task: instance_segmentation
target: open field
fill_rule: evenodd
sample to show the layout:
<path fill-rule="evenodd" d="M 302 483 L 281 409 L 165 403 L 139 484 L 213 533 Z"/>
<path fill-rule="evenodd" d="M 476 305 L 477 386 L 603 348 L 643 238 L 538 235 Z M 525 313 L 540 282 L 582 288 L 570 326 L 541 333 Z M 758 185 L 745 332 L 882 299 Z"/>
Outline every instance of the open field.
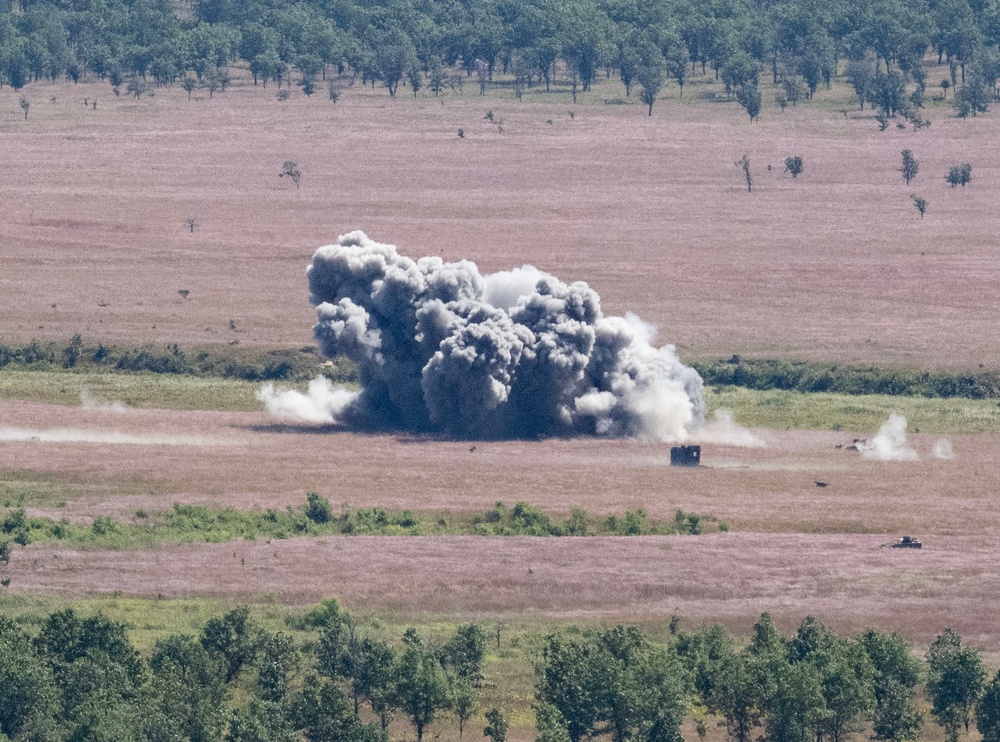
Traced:
<path fill-rule="evenodd" d="M 996 250 L 1000 120 L 995 113 L 959 122 L 941 102 L 930 103 L 931 129 L 879 132 L 871 114 L 855 112 L 845 90 L 821 91 L 813 105 L 766 111 L 754 125 L 712 80 L 696 75 L 680 100 L 669 87 L 649 118 L 641 105 L 604 105 L 623 96 L 619 84 L 605 81 L 575 106 L 564 89 L 529 91 L 519 103 L 508 90 L 434 96 L 347 88 L 338 103 L 294 91 L 286 102 L 242 79 L 218 98 L 189 100 L 179 87 L 138 100 L 113 97 L 107 84 L 32 84 L 27 122 L 11 89 L 0 90 L 0 143 L 7 157 L 0 181 L 6 207 L 0 217 L 0 342 L 68 341 L 77 332 L 93 343 L 300 349 L 313 343 L 304 269 L 315 248 L 356 227 L 408 254 L 474 259 L 485 273 L 530 262 L 568 281 L 585 280 L 602 295 L 606 313 L 637 312 L 687 359 L 748 356 L 952 370 L 1000 369 Z M 15 547 L 0 592 L 0 610 L 27 618 L 68 603 L 128 620 L 141 647 L 175 631 L 191 632 L 235 602 L 248 602 L 270 627 L 305 605 L 330 596 L 395 639 L 410 622 L 442 635 L 458 621 L 500 622 L 524 643 L 492 657 L 488 675 L 510 683 L 493 692 L 515 711 L 513 740 L 532 740 L 530 661 L 541 631 L 570 624 L 640 623 L 661 638 L 672 613 L 688 628 L 712 620 L 743 636 L 763 610 L 788 632 L 809 613 L 845 634 L 870 626 L 901 632 L 921 649 L 951 624 L 994 665 L 1000 655 L 1000 581 L 994 559 L 1000 528 L 1000 408 L 996 402 L 707 389 L 709 408 L 729 407 L 765 446 L 745 448 L 706 441 L 701 469 L 670 468 L 668 446 L 632 440 L 448 441 L 401 435 L 360 435 L 329 427 L 287 424 L 268 417 L 254 397 L 259 384 L 214 378 L 24 371 L 0 370 L 0 505 L 86 526 L 99 516 L 126 521 L 182 503 L 253 510 L 300 508 L 311 490 L 339 505 L 467 516 L 522 499 L 560 518 L 579 507 L 596 516 L 638 509 L 666 521 L 679 509 L 727 521 L 732 532 L 685 536 L 572 538 L 331 536 L 211 543 L 157 543 L 140 550 L 73 548 L 50 542 Z M 892 411 L 906 414 L 918 462 L 873 461 L 847 449 L 855 437 L 870 437 Z M 973 184 L 953 190 L 942 179 L 949 165 L 971 162 Z M 922 171 L 908 188 L 897 170 L 902 148 L 913 149 Z M 881 550 L 878 545 L 908 532 L 925 541 L 921 551 Z M 734 162 L 746 152 L 753 166 L 755 190 L 748 194 Z M 796 180 L 781 172 L 785 156 L 803 156 L 806 172 Z M 299 163 L 301 188 L 277 177 L 286 159 Z M 910 192 L 931 201 L 925 220 L 913 209 Z M 945 436 L 955 457 L 932 455 Z"/>
<path fill-rule="evenodd" d="M 919 462 L 873 462 L 843 448 L 855 432 L 753 430 L 768 446 L 748 449 L 706 443 L 701 470 L 669 468 L 666 445 L 590 439 L 469 443 L 390 436 L 365 436 L 323 428 L 274 424 L 264 413 L 68 407 L 6 400 L 3 404 L 4 430 L 27 433 L 0 448 L 3 496 L 10 503 L 24 502 L 30 512 L 84 523 L 101 514 L 130 520 L 138 509 L 157 510 L 178 502 L 244 508 L 301 507 L 306 491 L 315 490 L 335 503 L 449 513 L 483 512 L 496 501 L 527 500 L 557 515 L 579 506 L 596 515 L 642 508 L 652 517 L 670 519 L 676 508 L 729 520 L 733 533 L 696 536 L 617 538 L 330 537 L 216 544 L 161 545 L 144 551 L 78 551 L 56 544 L 33 544 L 13 554 L 9 595 L 95 596 L 104 594 L 256 600 L 265 594 L 282 603 L 303 604 L 336 594 L 353 610 L 432 620 L 434 616 L 656 621 L 674 612 L 689 621 L 716 620 L 744 632 L 761 611 L 770 610 L 788 627 L 809 613 L 847 632 L 870 624 L 898 630 L 921 644 L 950 623 L 984 648 L 1000 652 L 990 555 L 998 529 L 1000 475 L 994 466 L 1000 441 L 995 434 L 950 435 L 956 458 L 941 460 L 930 455 L 939 434 L 911 434 L 909 443 L 922 455 Z M 920 552 L 879 551 L 878 544 L 906 531 L 921 535 L 927 546 Z"/>
<path fill-rule="evenodd" d="M 1000 176 L 996 113 L 961 122 L 944 103 L 930 104 L 931 129 L 879 132 L 871 115 L 854 112 L 845 87 L 822 92 L 812 106 L 766 110 L 753 125 L 735 102 L 719 102 L 719 84 L 696 74 L 680 100 L 669 87 L 649 118 L 640 105 L 603 105 L 623 95 L 619 82 L 603 82 L 575 107 L 564 90 L 531 91 L 518 103 L 509 91 L 389 97 L 384 91 L 349 87 L 336 105 L 321 95 L 282 100 L 242 79 L 218 98 L 189 100 L 181 88 L 162 89 L 140 100 L 113 97 L 107 84 L 32 84 L 23 91 L 32 101 L 30 118 L 23 121 L 14 91 L 0 90 L 0 136 L 7 159 L 0 182 L 7 206 L 0 222 L 0 289 L 6 302 L 2 332 L 6 339 L 87 337 L 112 342 L 245 343 L 294 347 L 310 341 L 311 316 L 302 271 L 315 248 L 356 227 L 411 254 L 475 259 L 486 272 L 531 262 L 568 280 L 585 280 L 601 293 L 608 313 L 631 310 L 661 327 L 661 339 L 678 344 L 682 357 L 715 357 L 733 353 L 933 368 L 997 367 L 1000 337 L 995 331 L 999 271 L 994 247 L 1000 216 L 995 207 Z M 942 176 L 957 161 L 974 164 L 970 187 L 948 188 Z M 908 188 L 898 172 L 901 149 L 912 148 L 922 170 Z M 754 193 L 747 193 L 733 161 L 748 153 L 756 176 Z M 284 160 L 296 161 L 303 175 L 300 189 L 278 176 Z M 780 171 L 789 154 L 805 158 L 805 174 L 795 180 Z M 931 201 L 926 219 L 920 220 L 908 196 L 914 191 Z M 504 121 L 504 131 L 482 117 L 488 108 Z M 84 108 L 83 98 L 100 100 L 97 110 Z"/>

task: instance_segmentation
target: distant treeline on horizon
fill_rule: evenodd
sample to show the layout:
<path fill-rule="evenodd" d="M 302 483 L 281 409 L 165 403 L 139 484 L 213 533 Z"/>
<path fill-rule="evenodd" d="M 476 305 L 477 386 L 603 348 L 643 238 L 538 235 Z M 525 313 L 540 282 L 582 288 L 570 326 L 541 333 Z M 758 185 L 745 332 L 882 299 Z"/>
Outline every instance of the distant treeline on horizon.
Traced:
<path fill-rule="evenodd" d="M 436 93 L 456 80 L 444 70 L 474 75 L 482 90 L 498 71 L 512 77 L 518 89 L 556 81 L 584 91 L 601 76 L 619 76 L 628 91 L 634 83 L 654 92 L 669 78 L 682 87 L 690 74 L 714 74 L 732 95 L 757 87 L 761 74 L 784 86 L 787 103 L 809 96 L 841 72 L 854 87 L 861 106 L 868 102 L 892 115 L 920 107 L 926 85 L 968 90 L 966 113 L 985 109 L 1000 77 L 1000 4 L 986 0 L 600 0 L 300 0 L 194 0 L 189 13 L 178 13 L 170 0 L 3 0 L 0 4 L 0 83 L 19 89 L 34 79 L 108 79 L 116 88 L 128 79 L 167 85 L 187 79 L 218 89 L 227 86 L 229 65 L 247 65 L 256 82 L 291 83 L 293 69 L 304 92 L 313 93 L 315 80 L 333 71 L 384 84 L 392 96 L 403 81 L 415 92 L 425 86 Z M 944 68 L 928 81 L 928 53 Z"/>

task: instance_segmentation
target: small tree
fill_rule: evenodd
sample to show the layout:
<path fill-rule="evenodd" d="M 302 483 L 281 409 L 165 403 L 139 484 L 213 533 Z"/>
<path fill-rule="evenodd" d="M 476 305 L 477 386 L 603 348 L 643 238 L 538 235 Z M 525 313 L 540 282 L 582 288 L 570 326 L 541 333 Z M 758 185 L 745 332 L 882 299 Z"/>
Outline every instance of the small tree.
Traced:
<path fill-rule="evenodd" d="M 747 84 L 739 87 L 736 92 L 736 97 L 738 101 L 748 114 L 752 122 L 757 119 L 761 110 L 761 94 L 756 85 Z"/>
<path fill-rule="evenodd" d="M 280 178 L 289 177 L 294 183 L 298 189 L 301 176 L 301 172 L 297 169 L 297 163 L 293 161 L 284 161 L 282 172 L 279 175 Z"/>
<path fill-rule="evenodd" d="M 187 92 L 189 100 L 190 100 L 194 89 L 197 89 L 198 83 L 196 79 L 192 77 L 186 77 L 182 83 L 183 89 Z"/>
<path fill-rule="evenodd" d="M 982 734 L 983 742 L 1000 742 L 1000 672 L 998 672 L 987 686 L 985 692 L 977 705 L 976 714 L 976 728 Z"/>
<path fill-rule="evenodd" d="M 329 500 L 314 492 L 309 492 L 307 495 L 307 502 L 305 514 L 308 519 L 318 524 L 322 524 L 330 522 L 333 518 L 332 509 Z"/>
<path fill-rule="evenodd" d="M 961 165 L 952 165 L 948 173 L 945 177 L 946 182 L 953 187 L 961 185 L 963 187 L 971 181 L 971 172 L 972 168 L 971 164 L 966 163 Z"/>
<path fill-rule="evenodd" d="M 305 95 L 309 98 L 315 91 L 315 77 L 311 75 L 306 75 L 304 74 L 302 78 L 298 83 Z"/>
<path fill-rule="evenodd" d="M 137 76 L 133 76 L 128 81 L 126 87 L 127 92 L 132 95 L 138 100 L 147 90 L 147 83 Z"/>
<path fill-rule="evenodd" d="M 931 645 L 927 654 L 930 676 L 927 685 L 927 692 L 932 704 L 932 713 L 944 729 L 949 742 L 956 742 L 962 726 L 968 733 L 973 708 L 983 692 L 986 675 L 981 658 L 975 649 L 962 645 L 962 639 L 949 627 Z"/>
<path fill-rule="evenodd" d="M 929 202 L 924 198 L 915 194 L 911 194 L 911 199 L 913 200 L 914 206 L 920 213 L 921 219 L 923 218 L 929 204 Z"/>
<path fill-rule="evenodd" d="M 330 100 L 335 104 L 336 104 L 342 94 L 340 89 L 335 82 L 331 80 L 328 86 L 328 95 Z"/>
<path fill-rule="evenodd" d="M 489 737 L 492 742 L 506 742 L 508 727 L 507 721 L 498 708 L 492 708 L 484 714 L 488 724 L 483 733 L 483 737 Z"/>
<path fill-rule="evenodd" d="M 659 63 L 653 63 L 640 66 L 637 73 L 637 79 L 641 87 L 640 100 L 648 106 L 648 115 L 651 116 L 654 103 L 665 81 L 665 75 Z"/>
<path fill-rule="evenodd" d="M 30 102 L 25 96 L 21 96 L 20 101 L 20 106 L 24 113 L 24 117 L 27 121 L 30 106 Z"/>
<path fill-rule="evenodd" d="M 414 97 L 417 97 L 417 95 L 422 86 L 422 78 L 420 70 L 417 64 L 412 64 L 407 71 L 407 79 L 410 85 Z"/>
<path fill-rule="evenodd" d="M 784 99 L 794 107 L 801 98 L 802 94 L 802 86 L 796 77 L 786 77 L 783 81 L 782 86 Z"/>
<path fill-rule="evenodd" d="M 902 151 L 902 164 L 901 171 L 907 185 L 909 185 L 910 181 L 915 178 L 919 170 L 919 166 L 911 151 L 908 149 Z"/>
<path fill-rule="evenodd" d="M 744 154 L 742 158 L 735 163 L 737 167 L 741 168 L 747 185 L 748 192 L 752 192 L 752 178 L 750 168 L 750 163 L 748 155 Z"/>
<path fill-rule="evenodd" d="M 803 158 L 796 156 L 794 157 L 789 157 L 785 159 L 785 172 L 789 172 L 794 179 L 803 172 L 804 167 Z"/>

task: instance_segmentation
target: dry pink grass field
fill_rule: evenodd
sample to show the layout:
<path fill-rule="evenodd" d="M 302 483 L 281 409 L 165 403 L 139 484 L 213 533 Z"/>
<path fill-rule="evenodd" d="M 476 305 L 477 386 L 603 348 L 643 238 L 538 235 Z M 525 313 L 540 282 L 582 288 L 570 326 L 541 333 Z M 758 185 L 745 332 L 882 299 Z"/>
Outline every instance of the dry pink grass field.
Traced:
<path fill-rule="evenodd" d="M 944 368 L 999 367 L 997 236 L 1000 120 L 994 112 L 963 123 L 933 109 L 931 130 L 879 132 L 869 114 L 841 116 L 834 103 L 765 113 L 753 126 L 734 104 L 699 102 L 697 78 L 682 101 L 661 100 L 650 119 L 639 106 L 570 105 L 566 95 L 513 97 L 401 96 L 349 88 L 335 106 L 321 95 L 284 101 L 242 82 L 215 99 L 187 100 L 183 90 L 167 89 L 139 101 L 113 97 L 107 85 L 32 84 L 30 118 L 24 121 L 14 92 L 0 89 L 0 195 L 0 340 L 67 339 L 78 331 L 89 341 L 302 345 L 312 342 L 303 268 L 316 247 L 355 227 L 410 254 L 474 259 L 485 272 L 530 263 L 598 289 L 610 314 L 635 310 L 688 358 L 743 354 Z M 790 627 L 809 612 L 845 631 L 872 624 L 901 631 L 921 643 L 950 623 L 979 646 L 1000 652 L 995 554 L 1000 522 L 1000 438 L 954 435 L 955 461 L 930 459 L 931 437 L 912 435 L 921 463 L 875 463 L 834 447 L 852 433 L 759 431 L 767 449 L 705 448 L 705 469 L 671 470 L 666 447 L 632 441 L 560 440 L 476 444 L 344 433 L 276 425 L 262 413 L 85 410 L 4 400 L 0 405 L 0 428 L 87 430 L 133 436 L 138 442 L 4 442 L 0 447 L 0 478 L 49 486 L 67 501 L 39 511 L 82 520 L 189 502 L 253 508 L 298 506 L 312 489 L 338 504 L 468 512 L 523 499 L 559 515 L 577 507 L 604 514 L 639 507 L 667 519 L 678 508 L 730 520 L 734 533 L 696 537 L 593 539 L 354 538 L 163 547 L 144 553 L 77 552 L 35 543 L 11 560 L 14 593 L 260 596 L 298 603 L 336 594 L 353 610 L 413 614 L 516 615 L 646 621 L 677 613 L 691 620 L 718 620 L 743 632 L 763 609 Z M 911 531 L 928 543 L 920 553 L 878 550 L 878 543 Z M 965 189 L 948 189 L 942 175 L 958 162 L 972 162 L 974 181 Z M 896 171 L 902 148 L 913 149 L 922 171 L 909 188 Z M 754 193 L 747 193 L 733 161 L 748 152 L 756 175 Z M 301 188 L 277 177 L 285 160 L 296 160 L 303 174 Z M 805 158 L 805 174 L 795 181 L 780 171 L 790 154 Z M 911 191 L 930 199 L 922 222 L 909 200 Z M 504 133 L 482 118 L 488 108 L 504 120 Z"/>
<path fill-rule="evenodd" d="M 869 113 L 841 116 L 833 99 L 813 108 L 770 109 L 752 126 L 736 104 L 698 100 L 708 81 L 696 76 L 683 100 L 663 98 L 650 119 L 638 105 L 570 104 L 566 93 L 529 95 L 519 104 L 508 92 L 388 97 L 384 90 L 348 89 L 336 105 L 319 94 L 307 99 L 297 91 L 285 102 L 243 80 L 217 98 L 188 101 L 183 89 L 163 89 L 141 100 L 112 97 L 108 85 L 33 84 L 24 91 L 33 104 L 25 122 L 13 90 L 0 90 L 0 142 L 6 158 L 0 181 L 5 206 L 0 222 L 0 289 L 4 297 L 3 338 L 67 338 L 77 331 L 94 340 L 167 343 L 224 342 L 295 345 L 311 341 L 303 269 L 315 248 L 356 227 L 411 254 L 474 259 L 486 272 L 531 262 L 568 280 L 585 280 L 600 292 L 607 312 L 636 311 L 688 357 L 737 353 L 934 367 L 997 366 L 1000 341 L 995 325 L 1000 264 L 995 260 L 1000 172 L 996 113 L 960 122 L 944 107 L 930 110 L 930 130 L 879 132 Z M 942 175 L 957 162 L 973 163 L 973 184 L 963 189 L 948 188 Z M 920 176 L 907 188 L 898 171 L 901 149 L 912 148 L 921 166 Z M 733 161 L 748 152 L 757 181 L 748 195 Z M 782 173 L 784 157 L 803 156 L 806 171 L 797 181 Z M 301 188 L 278 176 L 284 160 L 295 160 L 303 174 Z M 930 199 L 930 209 L 922 221 L 909 200 L 911 191 Z M 594 96 L 620 97 L 619 84 L 608 82 Z M 482 117 L 488 108 L 504 120 L 504 133 Z M 98 110 L 84 109 L 83 97 L 99 98 Z M 197 218 L 193 234 L 184 221 Z"/>
<path fill-rule="evenodd" d="M 671 518 L 675 507 L 730 520 L 735 532 L 689 537 L 558 539 L 554 538 L 354 537 L 160 547 L 148 552 L 71 551 L 56 545 L 33 544 L 12 559 L 10 591 L 64 595 L 122 594 L 248 598 L 268 594 L 283 602 L 302 603 L 337 594 L 352 610 L 413 615 L 532 616 L 576 619 L 650 621 L 675 613 L 690 621 L 714 620 L 743 632 L 766 609 L 790 626 L 809 613 L 847 632 L 869 624 L 899 630 L 921 643 L 951 624 L 981 646 L 1000 652 L 995 620 L 1000 593 L 994 558 L 1000 513 L 996 436 L 953 436 L 954 461 L 927 457 L 935 438 L 915 434 L 910 441 L 925 457 L 913 463 L 870 462 L 835 446 L 852 438 L 851 432 L 756 431 L 769 445 L 756 450 L 705 445 L 705 469 L 671 469 L 666 445 L 589 439 L 468 444 L 275 426 L 265 414 L 130 410 L 120 413 L 5 401 L 3 427 L 122 434 L 137 442 L 103 443 L 40 441 L 9 442 L 0 447 L 0 470 L 8 481 L 53 482 L 64 489 L 66 504 L 31 509 L 48 515 L 85 520 L 102 513 L 129 519 L 137 508 L 157 509 L 176 501 L 243 507 L 301 506 L 307 490 L 316 490 L 335 503 L 422 510 L 485 511 L 497 500 L 525 499 L 556 514 L 578 507 L 603 514 L 641 507 L 655 517 Z M 878 549 L 878 544 L 902 532 L 919 533 L 927 545 L 920 553 Z"/>

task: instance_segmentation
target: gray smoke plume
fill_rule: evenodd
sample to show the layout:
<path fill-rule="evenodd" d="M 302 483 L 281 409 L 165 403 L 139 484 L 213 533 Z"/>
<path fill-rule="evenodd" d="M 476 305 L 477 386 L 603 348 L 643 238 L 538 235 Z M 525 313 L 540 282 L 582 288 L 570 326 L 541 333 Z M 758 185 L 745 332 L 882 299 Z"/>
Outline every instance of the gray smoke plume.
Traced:
<path fill-rule="evenodd" d="M 483 276 L 469 260 L 449 263 L 432 256 L 415 261 L 398 254 L 395 246 L 377 243 L 358 230 L 318 249 L 308 270 L 310 300 L 317 308 L 318 321 L 313 330 L 326 357 L 347 356 L 358 365 L 361 392 L 355 399 L 326 407 L 326 414 L 355 428 L 403 430 L 472 438 L 500 438 L 584 434 L 682 440 L 703 421 L 702 379 L 694 370 L 682 364 L 672 346 L 654 347 L 654 330 L 634 316 L 604 317 L 597 293 L 580 281 L 569 285 L 531 266 Z"/>

